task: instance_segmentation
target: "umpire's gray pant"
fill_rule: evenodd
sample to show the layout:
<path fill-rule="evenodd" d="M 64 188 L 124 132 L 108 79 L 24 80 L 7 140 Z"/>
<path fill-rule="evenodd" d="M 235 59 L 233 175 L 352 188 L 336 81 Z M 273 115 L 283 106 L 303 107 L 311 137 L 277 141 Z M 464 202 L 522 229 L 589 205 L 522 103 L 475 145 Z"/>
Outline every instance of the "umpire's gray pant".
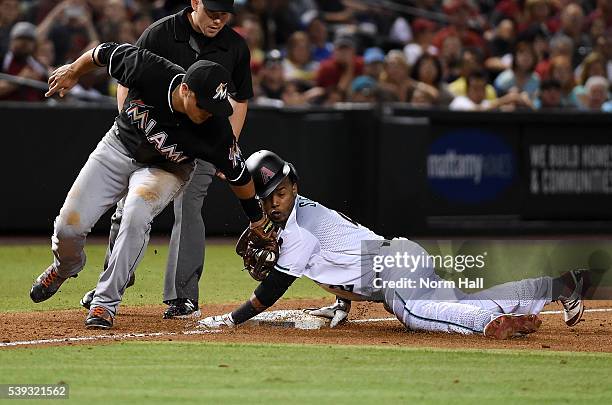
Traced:
<path fill-rule="evenodd" d="M 174 200 L 174 213 L 175 219 L 170 241 L 164 288 L 164 302 L 180 298 L 186 298 L 199 301 L 199 281 L 202 276 L 205 256 L 205 226 L 202 215 L 202 208 L 204 199 L 217 170 L 211 163 L 198 159 L 191 181 Z M 115 242 L 123 213 L 123 199 L 118 205 L 111 222 L 111 230 L 105 263 L 106 267 Z"/>

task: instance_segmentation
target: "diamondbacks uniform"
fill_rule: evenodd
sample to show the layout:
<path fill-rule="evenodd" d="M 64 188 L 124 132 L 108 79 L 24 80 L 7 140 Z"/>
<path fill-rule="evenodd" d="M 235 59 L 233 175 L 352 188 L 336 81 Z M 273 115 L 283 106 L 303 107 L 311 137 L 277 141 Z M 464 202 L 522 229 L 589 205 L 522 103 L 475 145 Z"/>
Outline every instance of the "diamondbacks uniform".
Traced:
<path fill-rule="evenodd" d="M 308 277 L 325 289 L 337 295 L 350 300 L 373 300 L 372 283 L 367 282 L 375 277 L 371 267 L 362 269 L 362 264 L 367 262 L 362 256 L 362 241 L 385 241 L 382 237 L 340 213 L 299 195 L 293 209 L 280 236 L 283 241 L 275 269 L 298 278 L 304 276 Z"/>
<path fill-rule="evenodd" d="M 418 280 L 442 281 L 433 267 L 421 266 L 409 272 L 405 268 L 387 267 L 378 275 L 373 270 L 373 255 L 392 256 L 407 254 L 415 257 L 427 255 L 425 249 L 416 243 L 402 238 L 387 240 L 343 215 L 320 204 L 298 195 L 291 213 L 280 235 L 283 240 L 275 271 L 285 274 L 284 278 L 272 272 L 253 293 L 266 306 L 272 305 L 284 292 L 295 279 L 304 276 L 311 279 L 328 291 L 344 299 L 383 302 L 402 323 L 410 329 L 468 334 L 483 332 L 486 325 L 493 319 L 503 314 L 538 314 L 551 299 L 552 279 L 547 277 L 510 282 L 472 294 L 467 294 L 457 288 L 420 287 Z M 396 282 L 413 279 L 416 287 L 407 289 Z M 231 313 L 237 324 L 244 321 L 239 309 Z"/>

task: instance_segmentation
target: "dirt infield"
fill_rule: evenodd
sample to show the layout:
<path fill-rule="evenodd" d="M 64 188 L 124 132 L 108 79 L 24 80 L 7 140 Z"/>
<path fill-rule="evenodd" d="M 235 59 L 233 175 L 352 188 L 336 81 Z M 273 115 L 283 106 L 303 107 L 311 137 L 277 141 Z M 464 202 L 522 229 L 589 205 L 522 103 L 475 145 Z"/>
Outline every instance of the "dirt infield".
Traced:
<path fill-rule="evenodd" d="M 51 339 L 57 345 L 80 344 L 67 338 L 107 336 L 99 340 L 83 340 L 87 344 L 106 344 L 126 339 L 151 340 L 168 340 L 234 342 L 365 345 L 421 347 L 452 348 L 482 348 L 601 352 L 612 352 L 612 312 L 586 312 L 582 321 L 574 328 L 566 327 L 560 314 L 541 315 L 544 322 L 540 330 L 529 337 L 513 339 L 508 341 L 496 341 L 480 336 L 466 336 L 406 331 L 399 321 L 348 323 L 334 329 L 308 330 L 284 329 L 261 326 L 245 326 L 216 333 L 193 335 L 184 335 L 183 331 L 195 330 L 195 320 L 164 320 L 160 318 L 165 306 L 148 306 L 144 307 L 121 307 L 114 328 L 108 331 L 92 331 L 84 329 L 83 322 L 87 312 L 83 309 L 58 311 L 2 313 L 0 333 L 0 343 L 8 343 Z M 350 320 L 391 317 L 380 305 L 369 303 L 355 303 L 351 312 Z M 282 300 L 273 309 L 299 309 L 330 304 L 328 300 Z M 203 316 L 228 312 L 237 304 L 220 305 L 207 305 L 203 310 Z M 612 301 L 589 301 L 586 308 L 612 308 Z M 552 304 L 545 310 L 560 310 L 560 305 Z M 28 347 L 45 345 L 49 343 L 31 343 L 24 346 Z M 158 334 L 155 336 L 132 336 L 135 334 Z"/>

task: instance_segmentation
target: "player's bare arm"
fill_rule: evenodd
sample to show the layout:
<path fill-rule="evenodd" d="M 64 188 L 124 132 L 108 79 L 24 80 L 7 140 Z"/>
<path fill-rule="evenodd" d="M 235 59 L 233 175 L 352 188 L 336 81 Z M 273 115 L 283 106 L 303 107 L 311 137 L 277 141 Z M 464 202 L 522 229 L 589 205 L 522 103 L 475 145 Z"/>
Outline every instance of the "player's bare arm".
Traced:
<path fill-rule="evenodd" d="M 61 66 L 54 71 L 48 79 L 49 89 L 45 94 L 45 97 L 50 97 L 58 92 L 60 97 L 64 97 L 68 92 L 72 88 L 77 84 L 80 77 L 89 72 L 101 66 L 94 61 L 94 58 L 98 48 L 96 47 L 85 52 L 73 63 Z"/>

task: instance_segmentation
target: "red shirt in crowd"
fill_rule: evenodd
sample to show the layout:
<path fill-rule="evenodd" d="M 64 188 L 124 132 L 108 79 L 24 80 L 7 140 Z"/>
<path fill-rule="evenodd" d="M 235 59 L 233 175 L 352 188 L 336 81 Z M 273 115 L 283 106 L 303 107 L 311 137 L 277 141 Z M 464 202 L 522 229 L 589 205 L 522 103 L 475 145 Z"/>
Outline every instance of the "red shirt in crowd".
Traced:
<path fill-rule="evenodd" d="M 317 72 L 316 82 L 318 86 L 326 88 L 336 86 L 345 70 L 345 68 L 337 63 L 333 56 L 332 58 L 322 61 Z M 362 56 L 356 56 L 353 61 L 354 65 L 354 77 L 362 75 L 364 64 Z"/>
<path fill-rule="evenodd" d="M 37 61 L 31 56 L 24 60 L 19 60 L 13 57 L 12 53 L 8 52 L 0 61 L 2 63 L 0 71 L 9 75 L 18 76 L 22 71 L 26 67 L 41 75 L 41 80 L 46 81 L 47 79 L 47 71 L 43 65 Z M 13 91 L 3 96 L 0 96 L 0 100 L 19 101 L 27 101 L 32 102 L 44 100 L 44 91 L 25 86 L 19 86 Z"/>
<path fill-rule="evenodd" d="M 485 42 L 483 38 L 475 32 L 468 30 L 463 31 L 463 35 L 459 35 L 457 29 L 453 26 L 448 26 L 437 33 L 432 40 L 432 44 L 439 49 L 441 49 L 445 39 L 450 36 L 455 36 L 459 37 L 463 46 L 466 47 L 473 47 L 482 48 L 485 46 Z"/>

